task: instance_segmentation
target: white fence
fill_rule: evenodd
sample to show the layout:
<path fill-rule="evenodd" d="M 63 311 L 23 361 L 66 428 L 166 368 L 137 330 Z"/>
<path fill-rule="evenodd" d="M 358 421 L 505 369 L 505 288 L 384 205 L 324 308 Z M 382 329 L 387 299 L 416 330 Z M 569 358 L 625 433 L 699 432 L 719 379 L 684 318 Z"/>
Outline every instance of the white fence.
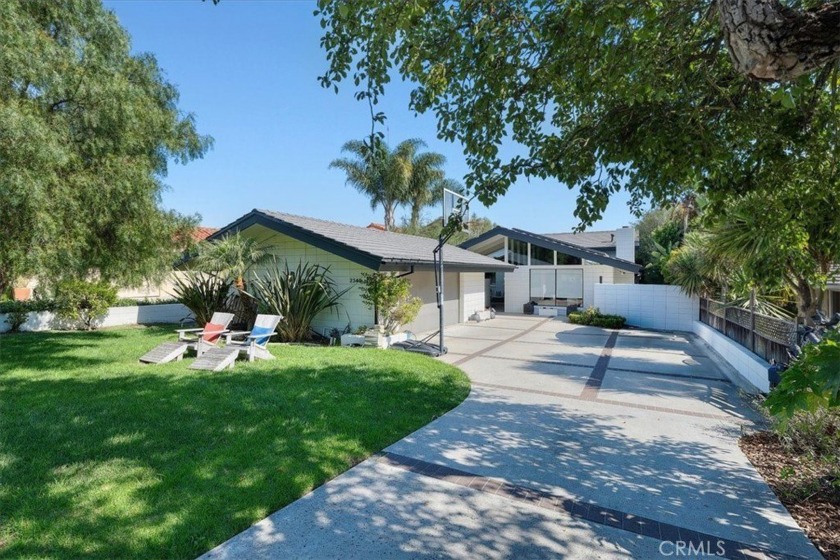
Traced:
<path fill-rule="evenodd" d="M 178 323 L 181 319 L 192 316 L 190 311 L 180 303 L 116 307 L 109 308 L 108 313 L 101 319 L 96 322 L 96 327 L 107 327 L 142 324 L 167 323 Z M 23 331 L 42 331 L 69 326 L 63 323 L 51 312 L 29 312 L 27 321 L 19 329 Z M 0 333 L 9 331 L 10 327 L 6 320 L 6 314 L 0 314 Z"/>
<path fill-rule="evenodd" d="M 671 330 L 693 332 L 694 328 L 693 322 L 699 319 L 699 300 L 685 295 L 678 286 L 637 284 L 596 284 L 594 294 L 594 306 L 599 308 L 603 313 L 620 315 L 626 318 L 629 325 L 658 330 Z"/>

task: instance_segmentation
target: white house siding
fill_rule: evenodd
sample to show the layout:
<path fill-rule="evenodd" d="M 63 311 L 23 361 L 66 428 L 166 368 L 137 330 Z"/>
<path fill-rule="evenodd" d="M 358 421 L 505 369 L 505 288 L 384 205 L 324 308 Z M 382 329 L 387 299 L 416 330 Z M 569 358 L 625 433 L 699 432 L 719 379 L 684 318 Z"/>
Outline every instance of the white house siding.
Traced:
<path fill-rule="evenodd" d="M 292 268 L 300 262 L 329 266 L 330 275 L 338 290 L 350 289 L 341 299 L 342 306 L 337 314 L 331 311 L 320 314 L 313 323 L 313 329 L 324 334 L 333 328 L 344 329 L 349 323 L 353 331 L 361 326 L 370 326 L 374 324 L 374 313 L 361 301 L 359 284 L 353 281 L 362 278 L 362 274 L 371 270 L 337 255 L 260 226 L 253 226 L 245 231 L 259 241 L 261 246 L 280 259 L 286 259 Z M 414 332 L 423 332 L 438 329 L 438 313 L 435 292 L 434 272 L 424 270 L 405 276 L 412 282 L 412 293 L 424 302 L 416 320 L 402 328 Z M 460 301 L 460 273 L 450 272 L 445 274 L 445 324 L 458 324 L 462 316 Z M 464 275 L 482 279 L 479 287 L 475 279 L 471 279 L 470 293 L 472 298 L 480 298 L 483 305 L 484 292 L 483 273 Z"/>
<path fill-rule="evenodd" d="M 462 303 L 460 319 L 461 322 L 466 322 L 474 313 L 485 309 L 485 296 L 486 286 L 484 273 L 462 273 L 460 279 L 460 299 Z"/>
<path fill-rule="evenodd" d="M 418 271 L 408 276 L 412 283 L 412 293 L 424 302 L 416 319 L 411 323 L 405 326 L 403 329 L 418 333 L 437 330 L 439 323 L 439 313 L 436 301 L 434 271 Z M 444 274 L 444 321 L 446 325 L 458 324 L 461 314 L 459 297 L 460 291 L 460 274 L 456 272 L 449 272 Z"/>
<path fill-rule="evenodd" d="M 337 312 L 333 311 L 324 312 L 317 317 L 312 326 L 316 331 L 324 333 L 333 328 L 343 329 L 349 323 L 353 329 L 363 325 L 371 325 L 375 322 L 373 312 L 361 301 L 358 284 L 352 281 L 361 278 L 363 273 L 371 270 L 344 258 L 260 226 L 254 226 L 245 230 L 260 240 L 260 246 L 278 257 L 278 263 L 285 259 L 292 269 L 302 262 L 329 267 L 329 275 L 338 290 L 350 289 L 340 300 L 342 305 Z"/>
<path fill-rule="evenodd" d="M 622 274 L 621 270 L 605 265 L 584 264 L 579 266 L 568 265 L 555 267 L 547 266 L 536 267 L 520 266 L 513 271 L 505 273 L 505 311 L 510 312 L 522 312 L 523 305 L 530 301 L 530 269 L 561 269 L 565 270 L 583 269 L 583 307 L 595 306 L 595 299 L 594 288 L 596 284 L 608 284 L 621 283 L 633 284 L 635 280 L 633 273 Z"/>

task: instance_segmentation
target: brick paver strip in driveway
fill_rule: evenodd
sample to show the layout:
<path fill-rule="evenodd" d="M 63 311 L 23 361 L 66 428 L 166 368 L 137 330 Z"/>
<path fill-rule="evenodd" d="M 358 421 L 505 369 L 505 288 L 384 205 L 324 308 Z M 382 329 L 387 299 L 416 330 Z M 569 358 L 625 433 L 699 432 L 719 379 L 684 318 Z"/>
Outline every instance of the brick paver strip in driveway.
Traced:
<path fill-rule="evenodd" d="M 618 332 L 613 331 L 610 335 L 604 347 L 598 360 L 595 365 L 580 397 L 587 399 L 594 400 L 597 396 L 604 378 L 606 374 L 611 355 L 612 350 L 615 346 L 618 336 Z"/>
<path fill-rule="evenodd" d="M 206 559 L 268 558 L 550 558 L 611 559 L 677 557 L 673 541 L 711 545 L 713 555 L 720 540 L 727 557 L 820 558 L 819 554 L 737 446 L 742 429 L 758 419 L 741 398 L 735 385 L 721 380 L 728 374 L 691 335 L 600 330 L 545 318 L 500 316 L 493 322 L 449 327 L 450 354 L 442 360 L 456 362 L 471 377 L 473 389 L 461 405 L 207 553 Z"/>
<path fill-rule="evenodd" d="M 585 502 L 561 498 L 551 493 L 508 483 L 503 480 L 487 478 L 465 471 L 384 451 L 374 456 L 374 460 L 419 474 L 488 493 L 530 503 L 542 508 L 564 512 L 574 517 L 663 541 L 680 541 L 693 546 L 694 550 L 705 550 L 709 555 L 740 560 L 744 558 L 802 558 L 701 532 Z"/>

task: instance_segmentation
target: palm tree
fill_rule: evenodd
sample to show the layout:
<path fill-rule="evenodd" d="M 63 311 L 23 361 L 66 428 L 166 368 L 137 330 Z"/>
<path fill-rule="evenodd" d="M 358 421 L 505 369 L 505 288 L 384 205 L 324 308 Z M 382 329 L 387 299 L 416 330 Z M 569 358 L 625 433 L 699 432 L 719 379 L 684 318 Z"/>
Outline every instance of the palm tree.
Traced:
<path fill-rule="evenodd" d="M 440 188 L 446 177 L 441 167 L 446 163 L 443 155 L 431 152 L 419 153 L 419 149 L 426 145 L 421 139 L 406 140 L 397 145 L 393 151 L 382 141 L 375 139 L 373 146 L 363 141 L 354 140 L 348 142 L 342 147 L 342 151 L 352 154 L 353 158 L 335 159 L 328 167 L 342 169 L 346 175 L 346 182 L 370 198 L 371 209 L 381 205 L 384 210 L 385 230 L 392 231 L 395 227 L 396 208 L 403 205 L 411 205 L 411 227 L 418 226 L 422 209 L 440 200 Z"/>
<path fill-rule="evenodd" d="M 445 157 L 438 153 L 432 152 L 416 153 L 416 149 L 412 156 L 407 195 L 410 212 L 409 227 L 412 231 L 419 226 L 421 210 L 438 202 L 442 199 L 442 188 L 445 187 L 451 190 L 462 190 L 459 184 L 445 178 L 445 173 L 442 168 L 446 161 Z M 425 143 L 417 143 L 416 147 L 425 146 Z"/>
<path fill-rule="evenodd" d="M 269 255 L 263 250 L 258 247 L 258 243 L 252 238 L 241 236 L 238 231 L 234 234 L 229 234 L 215 241 L 201 243 L 196 261 L 196 267 L 200 270 L 212 273 L 223 278 L 231 280 L 238 291 L 243 292 L 245 288 L 245 276 L 253 267 L 265 261 Z"/>

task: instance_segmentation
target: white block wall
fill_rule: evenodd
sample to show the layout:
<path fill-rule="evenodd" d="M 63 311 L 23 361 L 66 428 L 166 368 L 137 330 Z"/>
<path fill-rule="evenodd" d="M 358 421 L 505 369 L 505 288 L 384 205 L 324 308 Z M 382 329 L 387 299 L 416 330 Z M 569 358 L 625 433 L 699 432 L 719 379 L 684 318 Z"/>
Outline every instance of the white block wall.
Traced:
<path fill-rule="evenodd" d="M 768 369 L 770 364 L 748 350 L 704 323 L 698 320 L 693 322 L 693 332 L 708 344 L 745 379 L 756 388 L 765 393 L 769 391 Z"/>
<path fill-rule="evenodd" d="M 460 322 L 466 322 L 475 312 L 484 310 L 486 306 L 485 292 L 486 288 L 485 277 L 484 273 L 461 273 L 460 278 L 460 295 L 461 307 Z"/>
<path fill-rule="evenodd" d="M 141 324 L 170 323 L 177 323 L 183 318 L 192 316 L 191 312 L 180 303 L 169 304 L 117 307 L 112 307 L 104 317 L 96 323 L 97 327 L 110 327 Z M 61 328 L 74 328 L 72 324 L 59 321 L 52 312 L 29 313 L 27 321 L 21 326 L 20 330 L 33 332 Z M 0 314 L 0 332 L 7 332 L 10 328 L 5 314 Z"/>
<path fill-rule="evenodd" d="M 629 325 L 658 330 L 673 330 L 693 332 L 695 322 L 699 317 L 699 299 L 685 296 L 678 286 L 634 284 L 603 284 L 594 286 L 594 305 L 604 313 L 625 316 Z"/>

